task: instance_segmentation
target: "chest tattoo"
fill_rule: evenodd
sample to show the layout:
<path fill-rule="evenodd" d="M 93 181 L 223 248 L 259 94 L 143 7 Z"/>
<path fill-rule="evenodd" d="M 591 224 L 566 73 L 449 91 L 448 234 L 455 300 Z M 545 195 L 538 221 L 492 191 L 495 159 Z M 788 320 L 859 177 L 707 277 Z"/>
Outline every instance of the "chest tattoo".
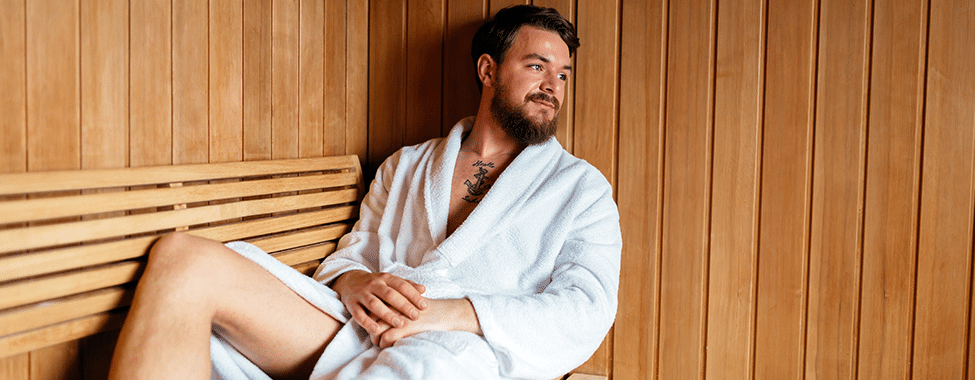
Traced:
<path fill-rule="evenodd" d="M 465 180 L 464 184 L 467 188 L 468 194 L 461 198 L 465 201 L 471 203 L 479 203 L 483 196 L 490 188 L 492 184 L 490 183 L 491 179 L 488 175 L 488 170 L 485 168 L 494 168 L 495 166 L 494 162 L 485 163 L 479 160 L 471 166 L 478 168 L 478 173 L 473 175 L 475 182 L 473 182 L 469 179 Z"/>

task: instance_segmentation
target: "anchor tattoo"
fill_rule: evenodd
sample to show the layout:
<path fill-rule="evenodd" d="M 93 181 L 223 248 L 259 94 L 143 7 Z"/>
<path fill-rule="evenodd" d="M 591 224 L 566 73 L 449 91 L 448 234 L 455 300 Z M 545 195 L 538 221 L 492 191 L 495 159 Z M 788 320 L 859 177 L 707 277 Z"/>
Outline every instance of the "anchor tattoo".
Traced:
<path fill-rule="evenodd" d="M 478 167 L 478 173 L 473 176 L 477 181 L 473 183 L 468 179 L 464 183 L 467 187 L 468 195 L 465 195 L 462 199 L 470 203 L 479 203 L 484 194 L 491 188 L 491 184 L 486 182 L 490 180 L 488 174 L 488 170 L 484 168 L 487 167 L 494 168 L 494 163 L 485 163 L 479 160 L 471 166 Z"/>

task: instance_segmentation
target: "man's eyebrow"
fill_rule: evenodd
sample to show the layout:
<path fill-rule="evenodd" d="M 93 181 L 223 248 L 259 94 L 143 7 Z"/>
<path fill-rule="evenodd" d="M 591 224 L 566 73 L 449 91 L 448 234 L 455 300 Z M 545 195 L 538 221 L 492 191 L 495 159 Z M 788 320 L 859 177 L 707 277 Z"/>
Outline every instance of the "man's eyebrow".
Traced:
<path fill-rule="evenodd" d="M 550 63 L 551 61 L 550 59 L 546 57 L 536 53 L 531 53 L 526 55 L 522 58 L 525 60 L 536 59 L 541 61 L 545 63 Z M 571 72 L 572 70 L 572 66 L 570 65 L 566 65 L 562 67 L 563 69 Z"/>

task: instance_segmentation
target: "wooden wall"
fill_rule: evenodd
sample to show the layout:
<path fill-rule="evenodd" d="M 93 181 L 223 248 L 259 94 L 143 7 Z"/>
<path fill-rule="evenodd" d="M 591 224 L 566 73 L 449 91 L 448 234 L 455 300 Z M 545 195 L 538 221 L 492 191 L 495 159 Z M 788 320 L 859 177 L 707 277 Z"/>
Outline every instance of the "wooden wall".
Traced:
<path fill-rule="evenodd" d="M 625 234 L 619 308 L 616 327 L 583 371 L 620 379 L 975 379 L 972 300 L 975 188 L 975 4 L 969 0 L 534 0 L 534 4 L 554 6 L 576 22 L 583 45 L 577 54 L 557 137 L 567 149 L 599 167 L 615 187 Z M 488 15 L 512 1 L 470 0 L 0 0 L 0 172 L 16 172 L 356 154 L 372 169 L 398 147 L 444 134 L 457 119 L 475 112 L 477 96 L 468 50 L 473 30 Z M 101 378 L 114 339 L 111 333 L 0 360 L 1 379 Z"/>

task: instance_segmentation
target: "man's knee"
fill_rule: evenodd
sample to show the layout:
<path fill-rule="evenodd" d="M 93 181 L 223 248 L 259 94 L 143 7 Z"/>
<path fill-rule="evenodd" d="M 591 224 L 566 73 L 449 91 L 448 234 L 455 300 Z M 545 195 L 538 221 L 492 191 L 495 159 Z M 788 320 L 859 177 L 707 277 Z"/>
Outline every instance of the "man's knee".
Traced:
<path fill-rule="evenodd" d="M 226 260 L 227 253 L 224 246 L 218 242 L 179 232 L 174 232 L 161 237 L 152 247 L 149 254 L 149 262 L 146 269 L 146 275 L 151 276 L 180 287 L 211 286 L 219 279 L 220 260 Z"/>

